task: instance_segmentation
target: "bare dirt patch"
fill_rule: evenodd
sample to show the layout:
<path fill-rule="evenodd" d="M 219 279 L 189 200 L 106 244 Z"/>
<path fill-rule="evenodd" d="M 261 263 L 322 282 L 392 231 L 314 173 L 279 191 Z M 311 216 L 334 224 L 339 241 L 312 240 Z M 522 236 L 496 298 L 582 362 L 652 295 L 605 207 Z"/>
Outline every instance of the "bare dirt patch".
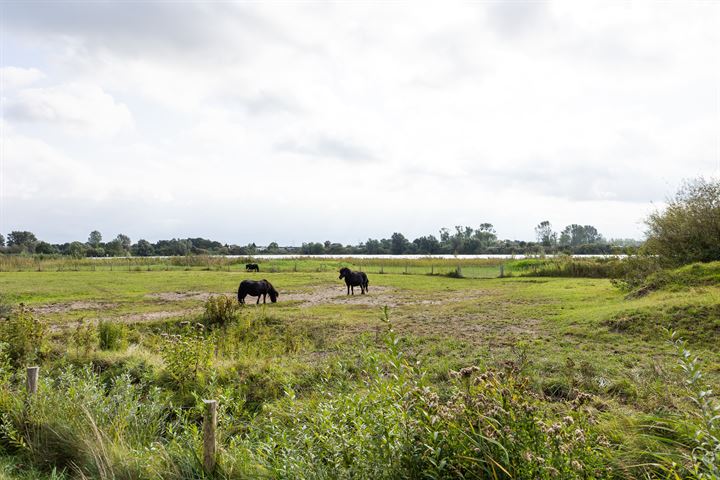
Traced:
<path fill-rule="evenodd" d="M 172 301 L 195 300 L 206 300 L 214 294 L 207 292 L 195 292 L 191 291 L 189 292 L 162 292 L 147 294 L 146 297 L 148 298 L 157 299 L 165 301 Z"/>
<path fill-rule="evenodd" d="M 347 295 L 345 286 L 339 287 L 331 285 L 317 288 L 310 291 L 291 291 L 288 293 L 281 293 L 280 301 L 298 301 L 303 302 L 300 308 L 307 308 L 318 305 L 331 304 L 351 304 L 375 306 L 396 306 L 400 304 L 394 288 L 377 286 L 372 287 L 366 296 L 359 293 L 359 288 L 356 288 L 355 295 Z"/>
<path fill-rule="evenodd" d="M 116 308 L 117 304 L 109 302 L 76 301 L 75 302 L 65 303 L 55 303 L 33 307 L 33 311 L 40 314 L 52 314 L 65 313 L 80 310 L 103 310 Z"/>

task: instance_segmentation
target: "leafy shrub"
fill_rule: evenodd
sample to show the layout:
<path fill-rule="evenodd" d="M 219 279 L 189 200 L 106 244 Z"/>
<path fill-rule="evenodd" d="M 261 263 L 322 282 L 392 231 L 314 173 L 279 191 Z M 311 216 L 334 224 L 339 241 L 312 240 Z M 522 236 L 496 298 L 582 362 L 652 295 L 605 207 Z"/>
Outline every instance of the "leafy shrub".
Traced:
<path fill-rule="evenodd" d="M 4 320 L 0 329 L 0 339 L 9 345 L 8 351 L 8 355 L 13 364 L 17 367 L 26 365 L 36 361 L 44 349 L 45 345 L 46 327 L 43 323 L 36 319 L 32 312 L 21 303 L 15 311 L 8 318 Z"/>
<path fill-rule="evenodd" d="M 198 381 L 201 375 L 210 368 L 213 344 L 200 335 L 188 330 L 182 335 L 168 335 L 161 348 L 161 354 L 167 372 L 177 385 L 184 391 L 194 382 Z"/>
<path fill-rule="evenodd" d="M 78 356 L 81 350 L 86 357 L 92 349 L 97 345 L 97 332 L 95 327 L 90 323 L 85 323 L 82 319 L 77 322 L 76 327 L 71 335 L 71 342 L 75 345 Z"/>
<path fill-rule="evenodd" d="M 124 348 L 126 341 L 127 330 L 125 325 L 108 321 L 101 320 L 98 325 L 98 332 L 99 348 L 102 350 L 120 350 Z"/>
<path fill-rule="evenodd" d="M 210 296 L 205 304 L 204 321 L 206 326 L 211 327 L 225 327 L 237 319 L 239 308 L 238 302 L 233 298 L 226 295 Z"/>
<path fill-rule="evenodd" d="M 685 183 L 668 203 L 666 209 L 662 212 L 657 211 L 649 215 L 645 222 L 648 228 L 646 246 L 649 253 L 657 255 L 667 264 L 675 266 L 695 262 L 706 262 L 720 260 L 720 190 L 720 179 L 707 180 L 702 177 Z"/>

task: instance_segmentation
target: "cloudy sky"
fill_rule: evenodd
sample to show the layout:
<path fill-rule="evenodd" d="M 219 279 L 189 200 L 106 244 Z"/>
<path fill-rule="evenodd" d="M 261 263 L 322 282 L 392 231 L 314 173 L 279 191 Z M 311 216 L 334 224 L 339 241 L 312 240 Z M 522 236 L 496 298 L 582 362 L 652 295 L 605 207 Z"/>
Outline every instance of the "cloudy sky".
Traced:
<path fill-rule="evenodd" d="M 533 226 L 547 218 L 558 230 L 570 223 L 594 224 L 606 237 L 643 237 L 642 218 L 675 192 L 682 179 L 720 173 L 720 2 L 440 2 L 264 3 L 169 1 L 1 1 L 0 233 L 25 229 L 50 242 L 85 240 L 90 230 L 99 229 L 107 240 L 122 232 L 134 240 L 202 236 L 230 243 L 287 244 L 327 240 L 354 243 L 400 231 L 412 238 L 446 227 L 492 222 L 501 238 L 534 239 Z"/>

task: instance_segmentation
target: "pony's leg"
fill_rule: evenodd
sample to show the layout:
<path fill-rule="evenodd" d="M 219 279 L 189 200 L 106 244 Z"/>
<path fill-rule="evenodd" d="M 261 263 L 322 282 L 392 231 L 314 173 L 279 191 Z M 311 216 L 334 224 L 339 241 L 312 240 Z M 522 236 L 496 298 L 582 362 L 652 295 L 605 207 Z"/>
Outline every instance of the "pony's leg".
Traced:
<path fill-rule="evenodd" d="M 260 296 L 259 294 L 256 302 L 256 304 L 259 304 Z"/>

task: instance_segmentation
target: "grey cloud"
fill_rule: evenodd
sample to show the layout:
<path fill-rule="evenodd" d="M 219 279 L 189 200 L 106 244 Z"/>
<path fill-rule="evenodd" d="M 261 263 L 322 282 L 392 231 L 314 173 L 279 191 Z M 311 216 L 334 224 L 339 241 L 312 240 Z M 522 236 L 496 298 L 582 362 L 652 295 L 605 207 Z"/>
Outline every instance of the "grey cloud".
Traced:
<path fill-rule="evenodd" d="M 365 147 L 335 138 L 325 136 L 321 136 L 308 142 L 300 142 L 293 140 L 287 140 L 276 144 L 275 148 L 279 151 L 319 157 L 330 158 L 348 162 L 377 161 L 376 155 L 371 151 Z"/>
<path fill-rule="evenodd" d="M 547 6 L 545 2 L 527 0 L 529 1 L 501 1 L 491 2 L 487 4 L 486 11 L 490 27 L 500 36 L 510 37 L 523 36 L 547 18 L 548 12 Z"/>
<path fill-rule="evenodd" d="M 88 50 L 104 48 L 114 52 L 132 55 L 143 55 L 166 52 L 195 53 L 233 44 L 233 55 L 240 51 L 250 55 L 254 47 L 244 34 L 259 35 L 263 41 L 277 40 L 286 41 L 284 34 L 261 15 L 252 6 L 220 2 L 180 2 L 149 1 L 137 2 L 107 1 L 76 2 L 60 1 L 18 2 L 5 3 L 3 27 L 12 32 L 30 35 L 34 37 L 55 38 L 59 37 L 80 40 L 82 47 Z"/>

